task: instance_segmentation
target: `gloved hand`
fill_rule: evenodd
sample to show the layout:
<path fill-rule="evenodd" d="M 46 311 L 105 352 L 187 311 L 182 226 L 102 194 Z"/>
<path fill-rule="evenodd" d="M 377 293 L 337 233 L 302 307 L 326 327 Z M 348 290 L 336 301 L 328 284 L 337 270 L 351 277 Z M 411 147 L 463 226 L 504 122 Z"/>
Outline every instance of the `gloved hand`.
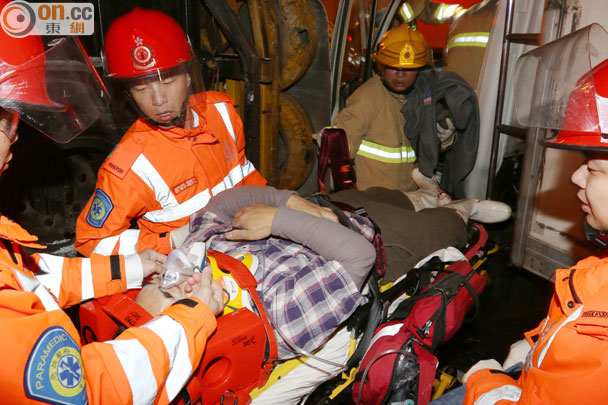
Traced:
<path fill-rule="evenodd" d="M 498 361 L 494 359 L 487 359 L 485 360 L 481 360 L 471 367 L 465 374 L 463 378 L 463 384 L 465 384 L 470 375 L 471 375 L 477 371 L 484 369 L 488 369 L 499 370 L 504 371 L 502 367 Z"/>
<path fill-rule="evenodd" d="M 151 249 L 146 249 L 141 252 L 137 254 L 141 260 L 143 271 L 143 278 L 146 278 L 155 273 L 160 274 L 163 270 L 163 265 L 168 257 Z"/>
<path fill-rule="evenodd" d="M 524 363 L 527 355 L 531 349 L 529 342 L 525 339 L 523 339 L 514 343 L 510 346 L 510 350 L 503 364 L 503 368 L 506 370 L 516 364 L 520 362 Z"/>
<path fill-rule="evenodd" d="M 171 247 L 172 249 L 176 249 L 180 247 L 183 243 L 187 237 L 189 232 L 189 224 L 187 224 L 170 232 L 170 239 Z"/>
<path fill-rule="evenodd" d="M 455 127 L 452 121 L 449 117 L 446 117 L 443 123 L 437 122 L 437 134 L 441 145 L 441 149 L 444 150 L 451 146 L 455 140 Z"/>

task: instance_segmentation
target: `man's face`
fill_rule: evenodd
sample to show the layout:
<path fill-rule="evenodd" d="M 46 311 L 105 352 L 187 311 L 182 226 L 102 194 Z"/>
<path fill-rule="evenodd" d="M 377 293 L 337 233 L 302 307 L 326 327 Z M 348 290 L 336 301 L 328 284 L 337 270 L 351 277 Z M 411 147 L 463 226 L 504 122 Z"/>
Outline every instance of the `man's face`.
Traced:
<path fill-rule="evenodd" d="M 586 214 L 586 219 L 588 224 L 595 229 L 599 231 L 603 231 L 608 229 L 608 156 L 601 156 L 597 155 L 589 159 L 576 170 L 571 177 L 571 181 L 580 188 L 577 194 L 578 199 L 582 202 L 581 208 Z"/>
<path fill-rule="evenodd" d="M 153 120 L 163 126 L 172 126 L 171 121 L 180 116 L 184 102 L 188 96 L 188 91 L 190 83 L 190 75 L 183 73 L 167 77 L 162 79 L 134 85 L 129 88 L 129 92 L 145 117 Z"/>
<path fill-rule="evenodd" d="M 159 314 L 166 308 L 173 304 L 173 303 L 190 295 L 190 294 L 185 293 L 184 288 L 186 284 L 184 283 L 165 289 L 160 290 L 160 277 L 155 275 L 149 283 L 145 285 L 137 296 L 135 302 L 153 316 L 157 316 Z"/>
<path fill-rule="evenodd" d="M 384 81 L 389 88 L 393 91 L 399 93 L 405 91 L 411 87 L 415 81 L 419 72 L 418 70 L 410 70 L 398 69 L 390 67 L 384 67 L 382 70 L 382 74 Z"/>

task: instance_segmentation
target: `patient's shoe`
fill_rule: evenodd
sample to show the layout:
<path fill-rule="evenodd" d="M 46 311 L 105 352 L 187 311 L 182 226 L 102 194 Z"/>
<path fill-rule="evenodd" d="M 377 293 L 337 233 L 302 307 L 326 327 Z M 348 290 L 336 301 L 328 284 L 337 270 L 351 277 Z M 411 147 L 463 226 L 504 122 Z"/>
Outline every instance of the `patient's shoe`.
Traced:
<path fill-rule="evenodd" d="M 490 200 L 482 200 L 471 198 L 467 199 L 457 200 L 445 205 L 444 208 L 449 208 L 455 210 L 463 219 L 466 223 L 469 219 L 475 221 L 483 223 L 496 223 L 504 221 L 510 218 L 511 214 L 511 208 L 506 204 L 501 202 Z"/>
<path fill-rule="evenodd" d="M 448 194 L 441 192 L 440 194 L 436 191 L 421 188 L 411 192 L 403 192 L 404 195 L 409 199 L 413 206 L 415 211 L 419 211 L 423 209 L 432 208 L 436 208 L 450 203 L 451 199 Z"/>
<path fill-rule="evenodd" d="M 430 191 L 434 193 L 439 197 L 438 206 L 442 206 L 451 202 L 452 201 L 450 195 L 441 189 L 439 182 L 436 176 L 428 177 L 423 174 L 419 171 L 419 168 L 415 168 L 412 172 L 411 175 L 414 182 L 419 188 Z"/>

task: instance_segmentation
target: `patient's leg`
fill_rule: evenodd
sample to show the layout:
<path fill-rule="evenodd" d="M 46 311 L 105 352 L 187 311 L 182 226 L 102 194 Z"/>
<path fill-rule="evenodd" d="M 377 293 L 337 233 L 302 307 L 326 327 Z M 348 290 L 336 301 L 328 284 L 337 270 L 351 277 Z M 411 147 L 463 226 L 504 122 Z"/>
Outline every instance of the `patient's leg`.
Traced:
<path fill-rule="evenodd" d="M 376 188 L 365 190 L 344 190 L 331 195 L 332 200 L 349 204 L 355 208 L 364 207 L 370 216 L 380 227 L 386 251 L 387 261 L 387 272 L 384 278 L 386 282 L 394 280 L 409 270 L 419 261 L 436 250 L 450 246 L 460 247 L 465 245 L 467 241 L 466 226 L 461 217 L 453 210 L 446 208 L 434 208 L 415 212 L 410 202 L 400 191 Z"/>

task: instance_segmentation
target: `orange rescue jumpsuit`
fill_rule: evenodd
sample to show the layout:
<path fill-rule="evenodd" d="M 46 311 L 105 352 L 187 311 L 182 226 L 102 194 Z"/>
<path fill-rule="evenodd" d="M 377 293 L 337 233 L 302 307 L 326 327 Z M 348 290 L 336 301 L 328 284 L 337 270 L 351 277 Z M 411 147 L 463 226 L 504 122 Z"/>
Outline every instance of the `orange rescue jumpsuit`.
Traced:
<path fill-rule="evenodd" d="M 212 196 L 226 189 L 242 185 L 265 185 L 266 181 L 245 156 L 245 143 L 242 123 L 229 96 L 216 92 L 206 92 L 204 101 L 193 108 L 195 117 L 194 128 L 186 130 L 181 128 L 159 129 L 140 118 L 136 121 L 104 163 L 99 171 L 95 194 L 90 199 L 77 220 L 75 248 L 86 257 L 95 252 L 106 255 L 119 253 L 126 254 L 137 252 L 150 248 L 165 254 L 171 251 L 169 232 L 188 223 L 189 216 L 204 207 Z M 139 229 L 129 229 L 135 219 Z"/>
<path fill-rule="evenodd" d="M 201 359 L 208 336 L 215 330 L 216 320 L 210 309 L 195 298 L 179 301 L 142 327 L 128 329 L 115 340 L 81 346 L 78 333 L 67 314 L 59 307 L 66 307 L 90 298 L 110 295 L 141 285 L 142 276 L 141 261 L 135 256 L 108 256 L 93 255 L 90 259 L 56 257 L 44 254 L 27 256 L 21 246 L 43 247 L 35 243 L 36 238 L 5 217 L 0 216 L 0 355 L 2 359 L 0 393 L 3 403 L 89 403 L 94 404 L 153 403 L 169 403 L 186 383 Z"/>
<path fill-rule="evenodd" d="M 508 404 L 516 402 L 522 404 L 605 404 L 608 398 L 608 385 L 605 380 L 608 375 L 608 258 L 590 257 L 579 262 L 571 268 L 557 270 L 555 274 L 555 290 L 547 317 L 537 328 L 524 334 L 533 348 L 528 355 L 520 378 L 516 381 L 506 374 L 495 370 L 483 369 L 472 374 L 467 380 L 464 404 Z"/>

